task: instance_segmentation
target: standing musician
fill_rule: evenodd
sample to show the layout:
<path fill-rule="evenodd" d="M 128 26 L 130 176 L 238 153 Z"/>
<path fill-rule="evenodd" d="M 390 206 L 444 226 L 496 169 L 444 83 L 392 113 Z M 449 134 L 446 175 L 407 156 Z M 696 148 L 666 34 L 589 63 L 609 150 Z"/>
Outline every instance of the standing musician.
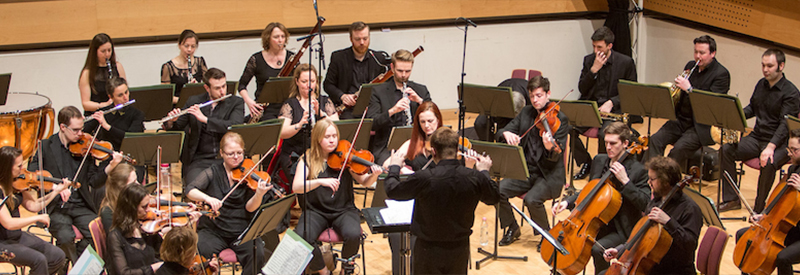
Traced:
<path fill-rule="evenodd" d="M 411 52 L 401 49 L 393 54 L 391 68 L 394 74 L 393 81 L 388 81 L 373 88 L 369 106 L 366 116 L 373 119 L 372 130 L 376 132 L 371 145 L 371 150 L 375 156 L 377 163 L 382 163 L 391 155 L 386 149 L 392 128 L 398 126 L 412 125 L 413 121 L 407 121 L 413 117 L 406 117 L 405 113 L 412 114 L 416 113 L 417 107 L 425 101 L 431 101 L 430 95 L 426 86 L 409 80 L 414 62 L 414 57 Z"/>
<path fill-rule="evenodd" d="M 84 116 L 90 116 L 92 112 L 108 108 L 113 107 L 113 103 L 106 91 L 106 82 L 113 77 L 126 77 L 125 71 L 121 63 L 117 62 L 113 43 L 110 37 L 104 33 L 99 33 L 92 38 L 86 60 L 79 78 L 79 87 L 81 100 L 84 111 Z"/>
<path fill-rule="evenodd" d="M 800 263 L 800 223 L 789 229 L 783 242 L 784 249 L 778 252 L 774 261 L 778 271 L 777 275 L 784 275 L 793 274 L 793 264 Z M 786 182 L 789 188 L 795 188 L 800 191 L 800 175 L 797 173 L 800 172 L 800 129 L 790 130 L 787 149 L 792 163 L 788 170 L 788 174 Z M 763 214 L 759 214 L 763 211 L 755 211 L 757 214 L 750 217 L 750 223 L 757 223 L 766 216 Z M 742 235 L 747 231 L 749 227 L 738 229 L 736 235 L 737 244 Z M 733 261 L 739 261 L 737 258 Z M 776 189 L 775 192 L 781 191 Z"/>
<path fill-rule="evenodd" d="M 431 135 L 431 143 L 434 159 L 438 165 L 434 168 L 417 172 L 401 183 L 399 177 L 400 167 L 407 152 L 399 150 L 390 157 L 390 166 L 385 188 L 389 198 L 401 200 L 415 199 L 413 219 L 411 225 L 411 230 L 418 238 L 413 250 L 413 274 L 466 274 L 469 257 L 469 238 L 474 220 L 474 211 L 479 201 L 489 204 L 495 204 L 500 200 L 497 185 L 490 177 L 488 171 L 493 163 L 488 156 L 472 156 L 478 159 L 475 170 L 464 167 L 456 158 L 458 151 L 459 135 L 449 128 L 440 128 Z"/>
<path fill-rule="evenodd" d="M 111 159 L 95 165 L 96 160 L 91 156 L 87 156 L 83 163 L 84 156 L 76 156 L 68 149 L 69 145 L 80 140 L 83 133 L 84 118 L 75 106 L 65 106 L 58 113 L 59 132 L 42 141 L 41 147 L 42 153 L 41 158 L 43 163 L 39 163 L 39 155 L 38 151 L 30 160 L 28 167 L 28 171 L 46 170 L 50 172 L 54 178 L 68 178 L 74 181 L 81 183 L 81 187 L 74 191 L 70 188 L 61 192 L 61 196 L 53 200 L 46 209 L 50 216 L 50 232 L 56 239 L 56 243 L 65 253 L 68 259 L 73 262 L 77 261 L 79 255 L 92 241 L 88 225 L 98 214 L 100 200 L 97 197 L 96 193 L 104 185 L 107 175 L 122 159 L 122 155 L 116 151 Z M 75 236 L 73 224 L 84 237 L 76 246 L 74 242 Z M 80 174 L 76 175 L 82 164 Z"/>
<path fill-rule="evenodd" d="M 645 212 L 647 218 L 662 225 L 672 238 L 671 246 L 659 263 L 652 267 L 649 274 L 653 275 L 664 274 L 671 274 L 694 275 L 696 271 L 694 263 L 698 240 L 703 221 L 701 212 L 697 204 L 679 190 L 670 202 L 661 209 L 655 206 L 659 204 L 676 185 L 681 179 L 681 169 L 675 160 L 658 155 L 647 163 L 649 183 L 653 199 L 649 203 Z M 624 244 L 615 247 L 606 249 L 604 253 L 604 257 L 608 262 L 622 254 Z"/>
<path fill-rule="evenodd" d="M 111 112 L 104 113 L 100 111 L 94 113 L 90 116 L 94 119 L 85 123 L 83 128 L 84 132 L 91 133 L 100 125 L 101 126 L 100 133 L 97 134 L 97 139 L 111 142 L 115 150 L 119 150 L 126 132 L 144 132 L 144 113 L 131 105 L 128 105 L 119 110 Z M 129 91 L 127 83 L 125 79 L 116 77 L 109 80 L 106 90 L 112 101 L 112 106 L 123 104 L 129 101 Z"/>
<path fill-rule="evenodd" d="M 613 122 L 603 129 L 605 136 L 604 140 L 607 154 L 598 154 L 594 158 L 590 175 L 590 180 L 600 179 L 609 170 L 612 174 L 610 178 L 613 187 L 621 194 L 622 204 L 616 215 L 609 221 L 608 226 L 601 228 L 596 237 L 596 241 L 600 245 L 594 245 L 591 250 L 594 261 L 595 275 L 606 269 L 610 266 L 603 258 L 604 247 L 614 247 L 625 242 L 629 237 L 636 223 L 641 217 L 641 213 L 644 212 L 650 199 L 650 189 L 647 183 L 647 173 L 642 164 L 629 155 L 624 160 L 620 161 L 622 155 L 631 142 L 632 134 L 628 126 L 621 122 Z M 566 209 L 574 210 L 579 194 L 574 194 L 557 204 L 553 209 L 553 214 L 556 215 Z M 591 192 L 588 188 L 581 192 Z"/>
<path fill-rule="evenodd" d="M 245 145 L 241 136 L 234 132 L 229 132 L 221 138 L 218 154 L 222 156 L 223 162 L 214 164 L 201 172 L 186 188 L 187 197 L 193 201 L 202 201 L 208 203 L 214 211 L 219 211 L 219 216 L 213 220 L 206 217 L 201 218 L 198 228 L 198 236 L 204 241 L 198 244 L 199 253 L 208 259 L 214 254 L 218 255 L 223 249 L 230 248 L 235 252 L 239 262 L 243 264 L 243 274 L 252 274 L 253 265 L 261 267 L 266 263 L 264 245 L 260 238 L 234 246 L 233 243 L 237 238 L 248 226 L 256 210 L 271 198 L 266 192 L 273 187 L 265 181 L 260 181 L 255 191 L 244 184 L 236 186 L 237 182 L 232 178 L 232 171 L 240 166 L 244 159 L 244 151 Z M 253 245 L 257 254 L 253 255 Z M 277 239 L 277 233 L 273 236 Z"/>
<path fill-rule="evenodd" d="M 199 40 L 194 31 L 187 29 L 179 35 L 178 46 L 180 51 L 178 55 L 162 65 L 161 70 L 161 84 L 175 84 L 175 89 L 173 99 L 173 105 L 177 104 L 181 92 L 184 85 L 190 83 L 196 83 L 203 80 L 203 75 L 208 69 L 205 61 L 203 57 L 194 55 L 199 45 Z"/>
<path fill-rule="evenodd" d="M 355 106 L 357 97 L 354 93 L 360 89 L 361 84 L 369 83 L 375 78 L 386 71 L 385 68 L 389 60 L 388 54 L 382 51 L 376 51 L 369 49 L 370 41 L 370 29 L 368 25 L 363 22 L 359 21 L 351 24 L 349 31 L 349 36 L 352 46 L 335 51 L 331 55 L 331 60 L 324 83 L 324 88 L 326 93 L 331 96 L 331 100 L 338 106 L 344 105 L 350 107 Z M 344 119 L 350 119 L 355 117 L 352 113 L 352 108 L 346 108 L 340 116 Z"/>
<path fill-rule="evenodd" d="M 277 77 L 283 67 L 296 54 L 284 48 L 288 45 L 287 38 L 291 35 L 281 22 L 270 22 L 261 33 L 262 50 L 253 54 L 248 60 L 239 81 L 238 89 L 239 93 L 246 104 L 251 116 L 263 114 L 261 120 L 273 119 L 278 117 L 279 112 L 281 108 L 281 104 L 268 105 L 265 109 L 255 101 L 259 96 L 265 83 L 272 77 Z M 247 87 L 254 76 L 256 79 L 256 90 L 252 97 L 248 94 Z"/>
<path fill-rule="evenodd" d="M 628 56 L 613 50 L 614 34 L 608 27 L 604 26 L 594 31 L 591 37 L 594 52 L 584 57 L 582 70 L 579 81 L 579 90 L 581 94 L 579 99 L 597 101 L 599 112 L 621 114 L 620 101 L 617 86 L 619 79 L 637 81 L 637 73 L 634 61 Z M 585 146 L 578 136 L 578 132 L 582 133 L 590 129 L 581 127 L 572 132 L 575 162 L 582 167 L 573 179 L 584 179 L 591 168 L 591 158 Z M 611 120 L 605 120 L 603 126 L 599 129 L 598 142 L 599 153 L 605 153 L 603 146 L 604 133 L 603 129 L 608 126 Z"/>
<path fill-rule="evenodd" d="M 64 252 L 51 244 L 29 233 L 20 231 L 23 227 L 38 222 L 48 225 L 51 218 L 46 214 L 41 214 L 23 217 L 20 216 L 19 205 L 34 213 L 41 211 L 44 204 L 50 203 L 70 183 L 68 179 L 64 178 L 65 184 L 58 184 L 53 186 L 53 191 L 42 198 L 36 198 L 36 191 L 29 190 L 16 193 L 11 183 L 22 174 L 23 168 L 22 150 L 8 146 L 3 146 L 0 150 L 0 190 L 5 201 L 0 212 L 0 249 L 14 254 L 14 258 L 6 261 L 15 265 L 31 267 L 30 275 L 57 274 L 66 262 Z"/>
<path fill-rule="evenodd" d="M 546 78 L 539 75 L 529 80 L 527 88 L 533 106 L 527 106 L 505 127 L 496 134 L 496 139 L 512 145 L 518 145 L 523 147 L 524 153 L 530 176 L 527 181 L 514 179 L 504 179 L 500 181 L 499 185 L 502 198 L 499 204 L 499 217 L 501 225 L 504 229 L 504 234 L 498 245 L 504 246 L 510 244 L 520 237 L 519 226 L 515 219 L 508 199 L 526 193 L 524 203 L 529 207 L 532 220 L 546 230 L 550 228 L 543 202 L 547 200 L 557 198 L 560 194 L 566 181 L 563 155 L 557 148 L 565 148 L 569 128 L 567 116 L 559 111 L 553 110 L 547 115 L 560 122 L 561 126 L 557 129 L 552 129 L 552 134 L 545 132 L 541 134 L 534 124 L 540 116 L 556 103 L 550 103 L 550 81 Z"/>
<path fill-rule="evenodd" d="M 210 68 L 204 76 L 204 87 L 208 93 L 193 96 L 187 100 L 184 109 L 188 109 L 188 115 L 184 115 L 165 122 L 162 128 L 170 130 L 187 131 L 188 137 L 182 152 L 181 161 L 183 165 L 184 184 L 191 183 L 199 173 L 214 164 L 221 163 L 217 158 L 220 148 L 217 147 L 221 138 L 228 130 L 230 126 L 243 123 L 244 109 L 242 99 L 234 96 L 201 108 L 198 105 L 209 101 L 219 99 L 227 94 L 227 85 L 225 73 L 221 70 L 216 68 Z M 181 110 L 175 109 L 169 113 L 170 116 L 179 114 Z"/>
<path fill-rule="evenodd" d="M 773 48 L 763 52 L 761 66 L 764 77 L 756 85 L 749 105 L 743 109 L 746 118 L 756 117 L 756 124 L 752 133 L 742 138 L 738 144 L 723 144 L 722 169 L 731 175 L 735 175 L 735 169 L 734 160 L 744 160 L 759 157 L 761 166 L 758 182 L 757 194 L 753 211 L 760 212 L 764 209 L 767 196 L 774 182 L 776 171 L 789 159 L 786 149 L 788 130 L 784 116 L 789 115 L 796 116 L 800 111 L 800 92 L 796 86 L 786 78 L 783 72 L 785 65 L 785 55 L 781 50 Z M 732 187 L 728 184 L 722 184 L 723 195 L 719 210 L 720 212 L 741 208 L 741 204 Z"/>
<path fill-rule="evenodd" d="M 371 171 L 362 175 L 358 175 L 351 171 L 337 171 L 330 167 L 332 164 L 327 163 L 329 155 L 335 151 L 339 142 L 339 132 L 335 124 L 330 120 L 320 120 L 313 128 L 311 134 L 311 148 L 306 151 L 307 164 L 302 158 L 298 163 L 293 183 L 293 192 L 299 194 L 299 204 L 304 208 L 295 230 L 297 234 L 301 236 L 309 243 L 314 243 L 323 231 L 328 228 L 333 228 L 343 239 L 341 257 L 345 259 L 351 258 L 357 253 L 361 232 L 359 211 L 354 204 L 353 179 L 365 186 L 375 181 L 379 175 L 380 167 L 376 166 L 371 167 Z M 327 269 L 319 247 L 315 245 L 313 252 L 313 257 L 308 267 L 312 271 L 324 275 L 329 274 L 333 271 Z M 341 268 L 348 271 L 353 269 L 351 263 L 345 262 Z M 302 175 L 306 175 L 305 180 Z"/>
<path fill-rule="evenodd" d="M 680 98 L 675 104 L 677 121 L 667 121 L 660 130 L 650 138 L 649 151 L 647 159 L 657 156 L 662 156 L 667 145 L 673 143 L 673 147 L 668 156 L 676 160 L 680 165 L 684 165 L 690 156 L 703 146 L 713 144 L 710 134 L 710 126 L 695 123 L 689 95 L 694 88 L 726 95 L 730 88 L 730 74 L 726 68 L 715 59 L 717 49 L 715 40 L 707 34 L 694 39 L 694 60 L 689 62 L 685 65 L 684 70 L 690 71 L 697 66 L 688 78 L 679 76 L 674 80 L 679 89 Z"/>

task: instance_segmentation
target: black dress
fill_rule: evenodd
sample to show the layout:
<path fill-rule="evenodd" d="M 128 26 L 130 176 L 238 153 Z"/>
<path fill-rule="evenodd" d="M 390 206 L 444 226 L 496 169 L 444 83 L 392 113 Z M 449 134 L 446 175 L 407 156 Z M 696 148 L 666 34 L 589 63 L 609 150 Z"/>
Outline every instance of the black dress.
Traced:
<path fill-rule="evenodd" d="M 188 68 L 179 68 L 170 60 L 162 65 L 161 72 L 161 83 L 170 83 L 175 84 L 174 96 L 179 98 L 183 86 L 189 82 L 187 75 Z M 195 56 L 192 65 L 191 71 L 193 72 L 192 77 L 198 82 L 202 82 L 204 73 L 209 70 L 203 57 L 199 56 Z"/>
<path fill-rule="evenodd" d="M 109 70 L 107 66 L 97 67 L 94 82 L 94 90 L 90 92 L 90 99 L 92 102 L 103 103 L 107 102 L 110 99 L 107 93 L 106 86 L 109 78 Z M 114 77 L 119 77 L 119 72 L 116 66 L 116 64 L 112 64 L 112 73 Z M 90 111 L 84 111 L 84 116 L 89 116 L 94 112 Z M 100 109 L 101 110 L 108 109 L 114 106 L 110 105 L 105 107 Z"/>
<path fill-rule="evenodd" d="M 308 147 L 304 147 L 304 140 L 308 135 L 301 131 L 291 137 L 283 140 L 279 162 L 280 167 L 289 175 L 293 175 L 295 170 L 289 168 L 292 163 L 296 163 L 292 159 L 292 154 L 298 156 L 302 155 L 304 151 Z M 299 123 L 303 116 L 304 110 L 299 101 L 296 97 L 286 99 L 281 110 L 280 117 L 290 120 L 292 125 Z M 329 116 L 336 113 L 334 105 L 327 96 L 322 96 L 323 107 L 321 111 L 323 111 Z M 319 121 L 321 117 L 317 116 L 315 121 Z"/>
<path fill-rule="evenodd" d="M 256 89 L 252 99 L 256 100 L 260 94 L 264 84 L 271 77 L 277 77 L 282 68 L 274 68 L 269 65 L 264 58 L 263 51 L 258 51 L 251 56 L 248 60 L 239 81 L 238 88 L 238 92 L 245 90 L 254 76 L 256 79 Z M 264 120 L 277 118 L 281 108 L 281 104 L 272 104 L 264 108 L 261 120 Z M 288 63 L 291 58 L 296 53 L 286 50 L 285 58 L 282 64 Z"/>
<path fill-rule="evenodd" d="M 120 231 L 116 229 L 112 229 L 107 237 L 107 249 L 106 262 L 109 264 L 107 270 L 110 275 L 134 275 L 155 274 L 150 265 L 157 262 L 156 257 L 156 252 L 159 248 L 162 240 L 158 234 L 148 235 L 143 235 L 142 238 L 124 237 Z"/>

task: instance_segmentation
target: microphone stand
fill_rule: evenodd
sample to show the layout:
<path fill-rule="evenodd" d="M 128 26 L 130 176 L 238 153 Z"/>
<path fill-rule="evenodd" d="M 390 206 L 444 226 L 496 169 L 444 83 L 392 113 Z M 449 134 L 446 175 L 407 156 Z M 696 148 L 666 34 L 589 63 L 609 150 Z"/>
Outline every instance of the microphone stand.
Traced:
<path fill-rule="evenodd" d="M 469 19 L 464 17 L 460 17 L 455 20 L 457 21 L 463 18 L 464 22 L 464 37 L 462 57 L 462 63 L 461 78 L 459 90 L 459 98 L 458 102 L 459 106 L 458 108 L 459 112 L 458 119 L 458 131 L 461 136 L 462 141 L 465 137 L 464 129 L 465 127 L 465 106 L 463 102 L 464 88 L 465 66 L 467 39 L 468 28 L 471 24 L 473 27 L 477 27 L 477 25 Z M 460 146 L 458 150 L 462 153 L 465 153 L 465 148 Z"/>

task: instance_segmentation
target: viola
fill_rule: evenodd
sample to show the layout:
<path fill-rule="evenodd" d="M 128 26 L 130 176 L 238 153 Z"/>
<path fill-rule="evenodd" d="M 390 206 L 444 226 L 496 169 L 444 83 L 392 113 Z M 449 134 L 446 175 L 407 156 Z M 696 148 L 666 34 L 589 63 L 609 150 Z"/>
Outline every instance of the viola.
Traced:
<path fill-rule="evenodd" d="M 790 174 L 781 180 L 775 190 L 769 198 L 767 206 L 762 213 L 763 218 L 749 227 L 736 243 L 733 255 L 733 262 L 742 272 L 754 275 L 767 275 L 772 273 L 776 267 L 775 262 L 777 254 L 785 248 L 785 239 L 789 229 L 797 225 L 800 218 L 800 192 L 786 183 Z"/>
<path fill-rule="evenodd" d="M 51 191 L 54 183 L 57 184 L 63 184 L 63 179 L 53 178 L 51 173 L 45 170 L 36 171 L 34 172 L 23 170 L 19 177 L 15 179 L 12 185 L 14 189 L 20 191 L 24 191 L 28 190 L 32 188 L 37 189 L 43 189 L 43 191 Z M 80 188 L 81 184 L 77 182 L 74 182 L 70 185 L 76 188 Z"/>
<path fill-rule="evenodd" d="M 669 250 L 673 239 L 662 225 L 649 219 L 647 216 L 643 216 L 636 224 L 629 239 L 625 244 L 625 250 L 621 256 L 611 261 L 611 265 L 605 274 L 612 275 L 620 275 L 649 274 L 653 266 L 660 262 L 663 257 Z M 678 192 L 682 192 L 682 188 L 690 182 L 700 179 L 700 169 L 696 166 L 691 168 L 688 175 L 672 188 L 668 194 L 657 207 L 662 209 L 673 199 Z"/>
<path fill-rule="evenodd" d="M 210 262 L 213 261 L 217 261 L 216 255 L 213 256 L 211 261 L 207 260 L 206 258 L 198 254 L 193 258 L 192 263 L 185 268 L 189 269 L 189 275 L 203 275 L 216 274 L 218 270 L 210 265 Z"/>
<path fill-rule="evenodd" d="M 110 142 L 104 141 L 95 140 L 95 141 L 90 151 L 89 147 L 93 137 L 87 133 L 83 133 L 79 140 L 73 143 L 69 144 L 68 148 L 71 153 L 75 156 L 84 156 L 89 152 L 95 159 L 104 160 L 108 159 L 114 153 L 112 144 Z M 123 160 L 133 165 L 137 165 L 137 161 L 128 154 L 123 155 Z"/>
<path fill-rule="evenodd" d="M 251 159 L 245 159 L 239 167 L 235 168 L 231 171 L 231 175 L 234 181 L 238 181 L 245 180 L 247 184 L 252 190 L 257 190 L 259 181 L 265 181 L 271 184 L 267 185 L 273 187 L 267 192 L 270 193 L 275 197 L 283 197 L 286 191 L 281 187 L 277 185 L 271 183 L 271 177 L 267 172 L 263 171 L 255 171 L 255 169 L 251 169 L 256 165 Z M 249 175 L 247 171 L 251 171 Z"/>
<path fill-rule="evenodd" d="M 346 140 L 340 140 L 336 148 L 328 157 L 328 166 L 333 169 L 337 170 L 341 170 L 344 168 L 348 168 L 355 173 L 359 175 L 363 175 L 371 171 L 371 166 L 376 165 L 374 162 L 374 155 L 370 152 L 366 150 L 352 150 L 348 159 L 345 160 L 347 153 L 351 146 L 350 142 Z"/>

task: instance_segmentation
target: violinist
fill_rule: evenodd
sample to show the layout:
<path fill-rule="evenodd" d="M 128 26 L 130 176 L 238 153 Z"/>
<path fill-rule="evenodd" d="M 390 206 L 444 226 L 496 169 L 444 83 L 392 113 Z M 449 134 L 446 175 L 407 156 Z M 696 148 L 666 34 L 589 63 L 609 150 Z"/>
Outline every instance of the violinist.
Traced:
<path fill-rule="evenodd" d="M 81 72 L 79 79 L 79 84 L 80 96 L 85 116 L 90 116 L 93 112 L 110 108 L 113 103 L 106 90 L 106 84 L 108 80 L 114 77 L 126 77 L 125 71 L 121 63 L 117 61 L 114 45 L 110 36 L 104 33 L 100 33 L 94 36 L 90 44 L 85 63 Z"/>
<path fill-rule="evenodd" d="M 662 225 L 666 231 L 672 238 L 671 246 L 659 263 L 652 267 L 649 274 L 654 275 L 665 274 L 696 275 L 695 262 L 695 252 L 697 248 L 700 231 L 703 222 L 701 212 L 697 204 L 679 190 L 672 199 L 662 208 L 656 207 L 676 185 L 681 179 L 681 170 L 676 161 L 670 158 L 660 156 L 648 161 L 647 165 L 648 171 L 648 183 L 651 189 L 652 198 L 648 205 L 645 214 L 648 219 Z M 603 256 L 609 262 L 623 253 L 624 244 L 606 249 Z"/>
<path fill-rule="evenodd" d="M 401 150 L 394 153 L 390 158 L 390 166 L 385 188 L 389 198 L 400 200 L 415 199 L 413 218 L 411 225 L 411 233 L 417 236 L 417 241 L 413 249 L 413 274 L 466 274 L 469 257 L 469 236 L 471 235 L 475 209 L 479 201 L 488 204 L 496 204 L 500 199 L 497 183 L 492 180 L 488 172 L 493 162 L 488 156 L 472 156 L 478 159 L 475 170 L 464 167 L 456 158 L 458 151 L 459 137 L 456 132 L 448 128 L 440 128 L 431 135 L 431 144 L 436 167 L 417 172 L 404 181 L 399 180 L 400 167 L 407 152 Z"/>
<path fill-rule="evenodd" d="M 51 220 L 49 230 L 56 240 L 56 244 L 64 251 L 70 261 L 75 262 L 85 247 L 93 242 L 88 227 L 89 222 L 97 217 L 102 195 L 97 193 L 106 181 L 107 175 L 122 159 L 122 155 L 117 152 L 113 153 L 113 157 L 96 165 L 94 157 L 87 156 L 79 175 L 75 175 L 82 163 L 83 156 L 76 156 L 68 149 L 69 145 L 80 140 L 84 123 L 84 118 L 75 106 L 65 106 L 59 112 L 57 118 L 59 125 L 59 132 L 42 141 L 41 149 L 42 153 L 41 158 L 43 163 L 39 163 L 39 155 L 38 151 L 30 160 L 28 167 L 28 171 L 36 171 L 42 169 L 50 172 L 54 178 L 68 178 L 82 184 L 76 191 L 72 188 L 61 191 L 61 195 L 52 201 L 46 208 Z M 76 244 L 74 243 L 75 233 L 72 227 L 73 225 L 82 233 L 83 239 Z"/>
<path fill-rule="evenodd" d="M 195 263 L 197 255 L 198 234 L 191 228 L 185 227 L 177 227 L 173 228 L 166 233 L 160 248 L 160 256 L 164 262 L 160 268 L 155 272 L 155 275 L 191 275 L 189 267 L 193 267 L 194 264 L 202 264 L 207 267 L 210 267 L 214 273 L 219 269 L 219 262 L 215 260 L 199 263 Z"/>
<path fill-rule="evenodd" d="M 430 136 L 438 129 L 443 126 L 442 117 L 441 113 L 437 105 L 431 101 L 425 101 L 420 106 L 415 113 L 413 126 L 410 140 L 405 141 L 397 151 L 405 152 L 405 165 L 411 168 L 411 171 L 405 171 L 406 174 L 421 170 L 427 163 L 429 168 L 433 168 L 436 163 L 429 163 L 433 157 L 430 146 Z M 383 164 L 384 168 L 389 166 L 389 158 Z"/>
<path fill-rule="evenodd" d="M 235 252 L 239 262 L 243 264 L 243 274 L 251 274 L 254 264 L 260 268 L 266 263 L 264 245 L 261 239 L 257 239 L 237 245 L 231 245 L 249 224 L 256 210 L 271 197 L 266 193 L 273 187 L 265 181 L 260 181 L 256 189 L 251 189 L 245 184 L 236 185 L 237 181 L 232 178 L 232 171 L 241 165 L 244 159 L 244 151 L 245 145 L 241 136 L 234 132 L 229 132 L 222 137 L 219 146 L 219 155 L 223 158 L 223 163 L 217 163 L 199 173 L 195 178 L 186 188 L 187 197 L 193 201 L 199 201 L 206 202 L 215 211 L 219 211 L 219 216 L 212 220 L 202 216 L 198 229 L 199 238 L 204 241 L 198 244 L 199 253 L 204 257 L 209 258 L 227 248 L 231 248 Z M 254 244 L 256 248 L 256 254 L 253 256 Z M 276 233 L 273 238 L 278 238 Z"/>
<path fill-rule="evenodd" d="M 305 151 L 308 164 L 301 158 L 298 163 L 294 180 L 292 185 L 294 193 L 299 194 L 299 203 L 303 208 L 307 204 L 308 208 L 304 209 L 295 230 L 297 234 L 301 236 L 309 243 L 316 243 L 316 240 L 325 229 L 332 228 L 344 239 L 341 256 L 343 258 L 349 258 L 357 254 L 361 231 L 359 211 L 354 204 L 353 179 L 364 185 L 374 182 L 378 176 L 381 168 L 377 165 L 370 167 L 372 171 L 360 176 L 351 171 L 337 171 L 330 167 L 334 164 L 327 163 L 328 156 L 333 153 L 339 143 L 339 132 L 335 124 L 330 120 L 321 120 L 313 127 L 311 135 L 311 148 Z M 308 267 L 312 271 L 324 275 L 329 274 L 333 271 L 327 269 L 319 247 L 315 245 L 313 252 L 313 257 Z M 353 269 L 341 267 L 344 271 Z M 353 265 L 347 262 L 342 265 Z M 307 175 L 306 180 L 301 175 Z"/>
<path fill-rule="evenodd" d="M 784 247 L 776 256 L 774 262 L 777 269 L 777 274 L 782 275 L 793 274 L 793 264 L 800 263 L 800 223 L 789 229 L 783 242 Z M 790 130 L 787 148 L 789 156 L 791 160 L 791 165 L 787 170 L 789 173 L 786 181 L 787 187 L 800 190 L 800 175 L 797 173 L 800 172 L 800 130 L 796 129 L 791 131 Z M 759 213 L 750 217 L 750 222 L 755 223 L 763 219 L 765 216 Z M 749 228 L 745 227 L 738 230 L 736 234 L 737 244 L 741 237 Z M 781 191 L 777 189 L 773 192 Z"/>
<path fill-rule="evenodd" d="M 120 191 L 129 184 L 137 183 L 137 176 L 134 167 L 126 163 L 120 163 L 109 173 L 104 187 L 105 191 L 105 195 L 101 203 L 101 207 L 99 215 L 104 230 L 107 236 L 112 226 L 112 224 L 114 205 L 115 207 Z"/>
<path fill-rule="evenodd" d="M 27 225 L 39 222 L 46 225 L 50 223 L 50 217 L 46 214 L 41 214 L 24 217 L 20 217 L 19 206 L 23 206 L 26 210 L 35 213 L 43 209 L 41 205 L 50 203 L 60 192 L 66 188 L 67 184 L 59 184 L 54 186 L 52 192 L 41 198 L 36 198 L 35 191 L 26 191 L 15 193 L 11 183 L 22 174 L 23 166 L 22 150 L 8 146 L 3 146 L 0 150 L 0 189 L 5 200 L 0 210 L 0 249 L 13 253 L 15 257 L 7 262 L 17 265 L 30 267 L 30 274 L 34 275 L 47 274 L 55 274 L 60 271 L 66 262 L 64 252 L 53 245 L 29 233 L 19 230 Z"/>
<path fill-rule="evenodd" d="M 265 83 L 272 77 L 277 77 L 285 64 L 289 62 L 295 53 L 286 49 L 290 34 L 284 25 L 279 22 L 270 22 L 261 33 L 261 43 L 263 50 L 256 52 L 249 58 L 239 81 L 238 90 L 251 115 L 261 115 L 261 120 L 272 119 L 278 117 L 281 106 L 280 104 L 267 105 L 266 109 L 260 105 L 255 101 L 259 96 Z M 256 79 L 256 89 L 252 97 L 250 96 L 247 87 L 254 76 Z"/>
<path fill-rule="evenodd" d="M 594 245 L 591 250 L 596 275 L 610 266 L 603 258 L 604 247 L 614 247 L 625 242 L 629 237 L 635 225 L 641 217 L 650 199 L 650 189 L 647 183 L 647 172 L 642 164 L 624 152 L 631 142 L 632 134 L 628 126 L 621 122 L 611 122 L 603 131 L 605 135 L 604 141 L 607 154 L 599 154 L 595 156 L 590 174 L 590 181 L 601 178 L 607 172 L 611 172 L 612 187 L 619 191 L 622 198 L 621 206 L 614 217 L 609 221 L 607 226 L 602 227 L 595 237 L 598 245 Z M 573 210 L 580 194 L 576 193 L 559 202 L 553 209 L 553 214 L 556 215 L 566 209 Z M 581 192 L 591 192 L 591 189 L 584 188 Z M 625 155 L 625 159 L 619 159 Z"/>
<path fill-rule="evenodd" d="M 508 199 L 526 193 L 524 203 L 529 207 L 532 220 L 546 230 L 550 228 L 544 204 L 545 201 L 559 197 L 566 180 L 563 155 L 559 148 L 565 148 L 569 128 L 567 116 L 559 111 L 553 110 L 547 113 L 549 108 L 557 108 L 549 100 L 551 95 L 550 82 L 546 77 L 537 76 L 529 80 L 527 88 L 532 104 L 523 108 L 521 112 L 505 127 L 496 133 L 496 140 L 505 142 L 509 144 L 522 146 L 530 176 L 527 180 L 505 179 L 500 181 L 499 186 L 502 199 L 499 203 L 499 217 L 501 225 L 504 229 L 504 234 L 498 245 L 502 246 L 511 244 L 520 237 L 519 226 L 515 219 Z M 541 133 L 533 126 L 540 114 L 550 116 L 550 120 L 560 122 L 558 129 L 551 129 L 552 134 L 545 131 Z"/>
<path fill-rule="evenodd" d="M 179 51 L 179 55 L 164 63 L 161 68 L 161 84 L 175 84 L 175 89 L 173 97 L 173 105 L 177 104 L 183 87 L 189 83 L 196 83 L 203 80 L 203 75 L 208 69 L 205 61 L 202 56 L 196 56 L 195 53 L 199 45 L 199 39 L 195 32 L 187 28 L 180 34 L 178 42 Z"/>

